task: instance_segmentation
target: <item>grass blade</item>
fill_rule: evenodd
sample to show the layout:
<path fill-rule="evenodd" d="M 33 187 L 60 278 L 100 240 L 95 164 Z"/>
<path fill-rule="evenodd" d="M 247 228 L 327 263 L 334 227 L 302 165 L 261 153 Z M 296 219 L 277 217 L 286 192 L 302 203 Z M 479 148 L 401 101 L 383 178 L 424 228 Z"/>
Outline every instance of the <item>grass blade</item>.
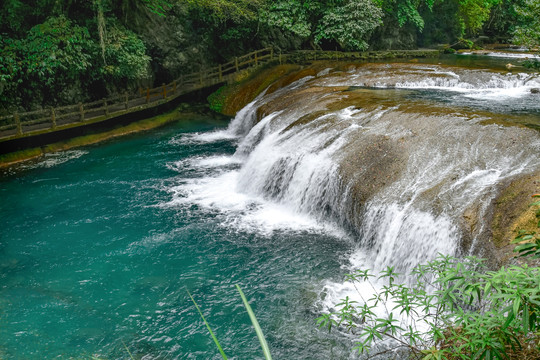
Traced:
<path fill-rule="evenodd" d="M 210 327 L 199 307 L 192 296 L 189 291 L 187 291 L 189 296 L 194 304 L 198 311 L 213 339 L 219 351 L 223 358 L 223 359 L 227 360 L 227 357 L 222 348 L 219 342 Z"/>
<path fill-rule="evenodd" d="M 135 360 L 132 355 L 125 343 L 122 340 L 122 343 L 125 349 L 129 355 L 131 360 Z"/>
<path fill-rule="evenodd" d="M 272 360 L 272 359 L 268 345 L 258 322 L 253 311 L 248 302 L 243 292 L 237 283 L 236 287 L 241 297 L 244 304 L 249 315 L 258 337 L 264 354 L 266 360 Z"/>

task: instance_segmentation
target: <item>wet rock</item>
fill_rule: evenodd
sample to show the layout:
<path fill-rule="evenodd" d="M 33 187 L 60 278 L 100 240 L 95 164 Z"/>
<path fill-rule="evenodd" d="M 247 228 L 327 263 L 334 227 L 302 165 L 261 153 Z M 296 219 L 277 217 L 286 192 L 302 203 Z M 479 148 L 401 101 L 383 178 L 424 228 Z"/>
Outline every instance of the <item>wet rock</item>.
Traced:
<path fill-rule="evenodd" d="M 540 94 L 540 88 L 534 88 L 530 89 L 530 92 L 533 94 Z"/>

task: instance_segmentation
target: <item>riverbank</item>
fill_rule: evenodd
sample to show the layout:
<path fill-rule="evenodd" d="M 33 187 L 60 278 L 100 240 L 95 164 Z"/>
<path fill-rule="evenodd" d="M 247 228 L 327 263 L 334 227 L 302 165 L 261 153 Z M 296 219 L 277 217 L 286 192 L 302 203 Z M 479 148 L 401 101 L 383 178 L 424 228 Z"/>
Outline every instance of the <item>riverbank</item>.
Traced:
<path fill-rule="evenodd" d="M 200 117 L 202 112 L 211 113 L 206 105 L 202 104 L 194 104 L 182 103 L 178 107 L 171 111 L 164 114 L 131 123 L 125 126 L 120 126 L 107 131 L 91 133 L 86 135 L 60 141 L 41 147 L 35 147 L 6 154 L 0 155 L 0 168 L 6 168 L 30 160 L 38 160 L 46 154 L 95 144 L 119 137 L 125 136 L 137 133 L 151 130 L 180 121 Z"/>

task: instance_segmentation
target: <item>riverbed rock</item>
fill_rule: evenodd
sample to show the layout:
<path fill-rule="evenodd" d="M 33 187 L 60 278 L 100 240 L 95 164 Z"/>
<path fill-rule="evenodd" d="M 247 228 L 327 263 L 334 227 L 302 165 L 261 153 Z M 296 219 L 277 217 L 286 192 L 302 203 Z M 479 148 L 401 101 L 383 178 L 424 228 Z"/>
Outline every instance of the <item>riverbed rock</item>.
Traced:
<path fill-rule="evenodd" d="M 518 230 L 528 230 L 537 231 L 537 220 L 535 214 L 535 210 L 528 205 L 533 202 L 532 195 L 539 192 L 540 188 L 540 172 L 535 173 L 523 176 L 507 184 L 497 198 L 493 201 L 492 206 L 494 210 L 491 222 L 492 240 L 494 245 L 497 249 L 497 255 L 501 262 L 507 262 L 514 256 L 513 249 L 516 245 L 509 243 L 514 239 L 517 234 Z"/>
<path fill-rule="evenodd" d="M 530 92 L 533 94 L 540 94 L 540 88 L 534 88 L 530 89 Z"/>

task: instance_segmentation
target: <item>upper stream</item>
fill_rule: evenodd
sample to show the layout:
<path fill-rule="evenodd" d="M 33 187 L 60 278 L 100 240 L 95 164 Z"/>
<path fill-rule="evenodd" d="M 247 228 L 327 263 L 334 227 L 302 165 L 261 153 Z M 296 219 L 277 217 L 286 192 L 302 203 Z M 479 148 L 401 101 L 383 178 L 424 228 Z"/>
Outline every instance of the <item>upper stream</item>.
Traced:
<path fill-rule="evenodd" d="M 530 91 L 540 87 L 540 79 L 530 74 L 442 65 L 412 64 L 371 64 L 323 69 L 276 91 L 261 95 L 228 123 L 206 115 L 158 130 L 91 147 L 51 154 L 0 178 L 0 215 L 3 227 L 0 236 L 0 359 L 92 358 L 129 359 L 125 346 L 138 359 L 211 359 L 219 355 L 186 290 L 194 296 L 228 355 L 236 359 L 262 358 L 262 352 L 234 284 L 241 284 L 262 326 L 275 359 L 355 359 L 352 337 L 317 329 L 314 318 L 353 290 L 343 283 L 344 274 L 357 267 L 379 270 L 390 265 L 403 273 L 440 253 L 457 255 L 476 254 L 488 256 L 489 206 L 504 185 L 524 174 L 540 170 L 540 134 L 540 96 Z"/>

